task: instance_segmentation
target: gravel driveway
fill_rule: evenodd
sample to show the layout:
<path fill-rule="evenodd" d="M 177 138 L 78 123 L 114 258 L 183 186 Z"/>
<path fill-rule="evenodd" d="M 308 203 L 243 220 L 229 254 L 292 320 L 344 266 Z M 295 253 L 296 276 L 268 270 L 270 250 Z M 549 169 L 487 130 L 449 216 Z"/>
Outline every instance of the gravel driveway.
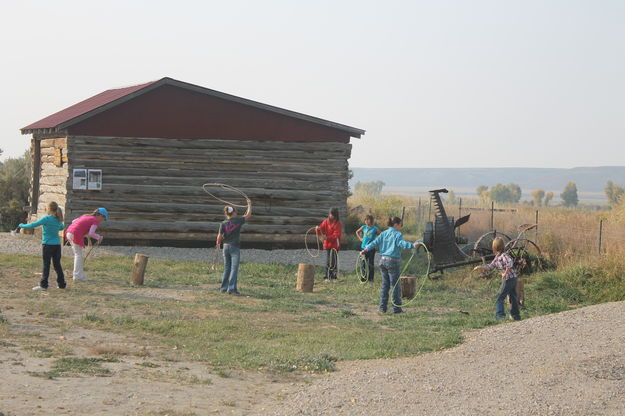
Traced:
<path fill-rule="evenodd" d="M 277 410 L 269 411 L 277 406 L 269 403 L 258 415 L 478 415 L 582 415 L 625 416 L 625 302 L 615 302 L 494 326 L 468 333 L 466 342 L 455 348 L 419 356 L 397 359 L 342 362 L 338 364 L 339 371 L 316 378 L 313 383 L 286 393 Z"/>
<path fill-rule="evenodd" d="M 134 257 L 134 253 L 141 253 L 153 258 L 183 261 L 200 261 L 213 262 L 214 249 L 204 248 L 143 247 L 139 246 L 102 246 L 93 251 L 91 256 L 98 257 L 110 255 L 129 256 Z M 321 252 L 318 257 L 312 258 L 305 249 L 291 250 L 272 250 L 242 249 L 241 262 L 250 262 L 266 264 L 279 264 L 296 265 L 300 263 L 314 264 L 320 266 L 325 265 L 325 253 Z M 12 254 L 34 254 L 39 255 L 41 251 L 41 240 L 31 235 L 20 234 L 13 236 L 9 233 L 0 233 L 0 252 Z M 353 271 L 359 251 L 340 251 L 339 268 L 345 271 Z M 63 249 L 63 256 L 73 256 L 72 249 L 66 245 Z M 317 254 L 315 249 L 312 254 Z"/>

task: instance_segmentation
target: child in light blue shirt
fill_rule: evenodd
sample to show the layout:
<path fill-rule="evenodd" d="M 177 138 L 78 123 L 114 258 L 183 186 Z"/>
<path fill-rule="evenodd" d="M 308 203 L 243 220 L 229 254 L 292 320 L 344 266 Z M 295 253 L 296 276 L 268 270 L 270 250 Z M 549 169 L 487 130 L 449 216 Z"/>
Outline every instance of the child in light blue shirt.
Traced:
<path fill-rule="evenodd" d="M 62 210 L 55 201 L 51 201 L 47 207 L 47 215 L 39 220 L 29 224 L 19 224 L 19 228 L 34 228 L 39 226 L 43 226 L 42 237 L 42 250 L 43 264 L 42 277 L 39 286 L 33 287 L 33 290 L 47 290 L 50 267 L 51 260 L 57 275 L 57 284 L 60 289 L 65 289 L 66 285 L 61 264 L 61 240 L 58 232 L 64 229 Z"/>
<path fill-rule="evenodd" d="M 378 227 L 374 225 L 375 220 L 372 215 L 366 215 L 364 220 L 365 224 L 360 227 L 355 233 L 358 238 L 361 242 L 361 249 L 363 249 L 379 235 L 381 231 Z M 376 250 L 374 247 L 373 249 L 366 251 L 364 255 L 365 260 L 362 264 L 362 280 L 363 282 L 367 281 L 372 282 L 374 281 L 375 257 Z"/>
<path fill-rule="evenodd" d="M 377 247 L 380 249 L 380 268 L 382 276 L 382 286 L 380 296 L 379 311 L 386 313 L 390 289 L 393 288 L 393 313 L 402 313 L 400 290 L 398 283 L 400 271 L 400 251 L 404 249 L 417 248 L 418 242 L 411 243 L 404 240 L 401 233 L 403 222 L 399 217 L 393 217 L 389 219 L 387 224 L 389 228 L 381 233 L 376 239 L 368 244 L 363 250 L 363 254 Z"/>

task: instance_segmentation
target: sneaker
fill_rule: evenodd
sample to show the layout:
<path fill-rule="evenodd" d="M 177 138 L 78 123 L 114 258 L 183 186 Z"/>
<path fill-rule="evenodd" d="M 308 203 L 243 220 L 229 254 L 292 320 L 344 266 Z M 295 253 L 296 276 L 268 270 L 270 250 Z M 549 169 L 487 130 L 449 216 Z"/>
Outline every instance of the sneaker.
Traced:
<path fill-rule="evenodd" d="M 233 291 L 228 291 L 227 293 L 231 295 L 232 295 L 240 296 L 242 294 L 237 290 Z"/>
<path fill-rule="evenodd" d="M 391 313 L 396 314 L 400 314 L 405 312 L 401 309 L 397 310 L 395 310 Z"/>
<path fill-rule="evenodd" d="M 89 280 L 87 278 L 83 276 L 84 277 L 73 277 L 73 278 L 74 281 L 85 282 Z"/>
<path fill-rule="evenodd" d="M 48 289 L 40 286 L 37 286 L 32 288 L 33 291 L 45 291 Z"/>
<path fill-rule="evenodd" d="M 66 285 L 64 285 L 62 286 L 57 284 L 58 289 L 66 289 Z"/>

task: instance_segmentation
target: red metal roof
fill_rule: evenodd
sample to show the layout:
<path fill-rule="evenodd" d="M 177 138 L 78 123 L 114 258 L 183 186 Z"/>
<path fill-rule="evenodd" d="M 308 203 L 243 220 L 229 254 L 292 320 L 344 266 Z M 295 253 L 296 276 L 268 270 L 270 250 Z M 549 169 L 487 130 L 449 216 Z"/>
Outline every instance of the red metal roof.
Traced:
<path fill-rule="evenodd" d="M 27 130 L 46 129 L 52 129 L 68 121 L 112 102 L 135 92 L 158 81 L 152 81 L 147 83 L 121 88 L 107 90 L 40 120 L 21 129 L 24 134 Z"/>

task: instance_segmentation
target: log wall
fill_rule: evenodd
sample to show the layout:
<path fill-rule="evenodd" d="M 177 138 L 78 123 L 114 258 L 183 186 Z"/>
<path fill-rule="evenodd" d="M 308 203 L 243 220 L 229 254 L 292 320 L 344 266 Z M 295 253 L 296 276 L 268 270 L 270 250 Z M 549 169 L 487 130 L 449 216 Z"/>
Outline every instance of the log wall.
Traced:
<path fill-rule="evenodd" d="M 41 178 L 42 195 L 41 206 L 45 195 L 55 195 L 60 205 L 62 199 L 55 193 L 65 190 L 66 222 L 99 207 L 107 207 L 112 219 L 100 227 L 109 242 L 113 240 L 126 244 L 212 246 L 223 215 L 223 204 L 210 197 L 202 188 L 202 184 L 210 182 L 224 183 L 242 190 L 252 199 L 254 206 L 252 220 L 243 227 L 242 244 L 248 247 L 285 246 L 302 245 L 306 229 L 318 224 L 326 217 L 329 208 L 335 206 L 345 215 L 348 189 L 348 161 L 351 151 L 351 144 L 332 142 L 284 142 L 187 139 L 169 139 L 70 136 L 67 140 L 68 163 L 63 171 L 46 165 Z M 76 168 L 102 169 L 102 190 L 73 190 L 67 174 Z M 219 195 L 224 199 L 243 205 L 243 199 L 235 194 L 220 191 Z"/>

